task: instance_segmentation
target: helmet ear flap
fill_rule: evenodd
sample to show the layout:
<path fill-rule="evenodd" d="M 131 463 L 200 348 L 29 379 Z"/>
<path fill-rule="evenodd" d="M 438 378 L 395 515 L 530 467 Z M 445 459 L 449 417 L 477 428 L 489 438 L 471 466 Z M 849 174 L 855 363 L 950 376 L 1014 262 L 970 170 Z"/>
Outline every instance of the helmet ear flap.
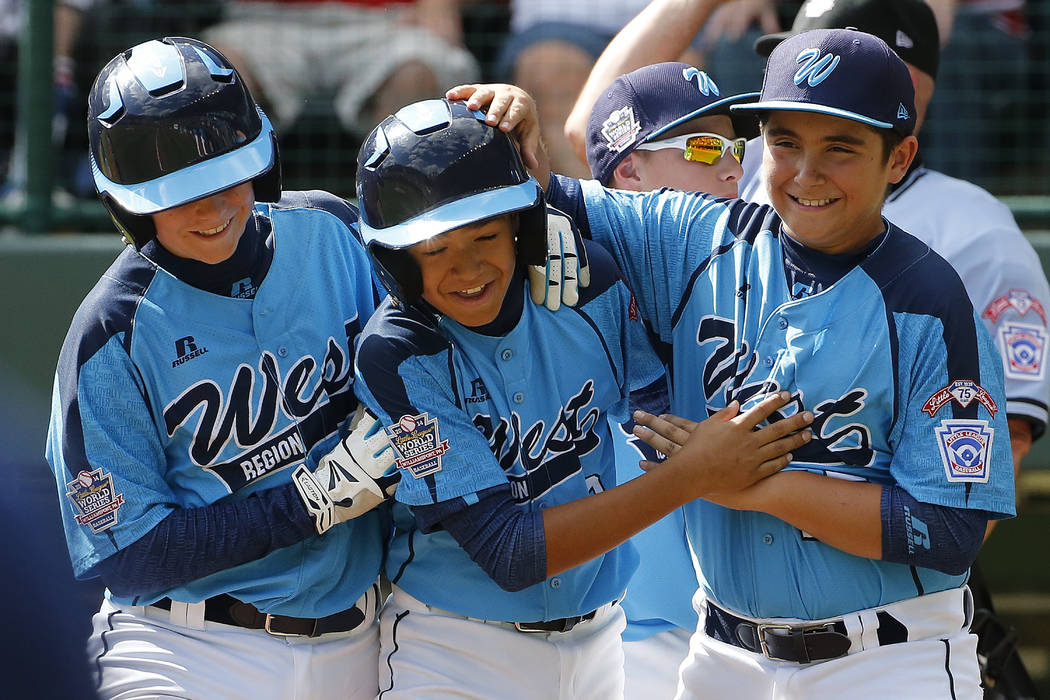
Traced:
<path fill-rule="evenodd" d="M 282 186 L 282 177 L 281 164 L 276 132 L 271 132 L 270 136 L 273 146 L 273 162 L 270 169 L 252 180 L 255 200 L 263 202 L 277 202 L 281 198 Z"/>
<path fill-rule="evenodd" d="M 99 194 L 101 201 L 127 243 L 134 246 L 136 250 L 140 249 L 148 242 L 156 237 L 156 228 L 151 215 L 140 215 L 132 214 L 121 207 L 107 191 Z"/>
<path fill-rule="evenodd" d="M 382 282 L 396 299 L 407 305 L 417 303 L 422 296 L 422 275 L 418 265 L 407 250 L 392 249 L 373 243 L 368 248 Z"/>
<path fill-rule="evenodd" d="M 517 253 L 519 265 L 543 265 L 546 260 L 547 252 L 546 229 L 546 207 L 542 197 L 535 206 L 519 212 L 519 224 Z"/>

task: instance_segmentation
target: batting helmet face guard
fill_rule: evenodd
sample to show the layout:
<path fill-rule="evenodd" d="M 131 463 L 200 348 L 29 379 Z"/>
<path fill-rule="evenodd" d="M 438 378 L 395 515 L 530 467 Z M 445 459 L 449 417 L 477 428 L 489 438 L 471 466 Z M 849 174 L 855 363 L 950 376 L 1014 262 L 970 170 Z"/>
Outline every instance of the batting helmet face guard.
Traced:
<path fill-rule="evenodd" d="M 539 183 L 528 174 L 513 143 L 506 134 L 485 123 L 483 112 L 469 110 L 464 103 L 437 99 L 410 104 L 384 120 L 365 140 L 359 154 L 357 181 L 362 237 L 381 280 L 395 298 L 408 305 L 418 301 L 422 290 L 421 272 L 406 248 L 452 230 L 504 214 L 519 212 L 520 222 L 517 243 L 517 264 L 543 264 L 546 255 L 545 204 Z"/>
<path fill-rule="evenodd" d="M 91 166 L 96 189 L 119 229 L 138 248 L 156 235 L 150 215 L 197 200 L 252 180 L 257 201 L 276 201 L 280 195 L 280 164 L 275 132 L 232 65 L 215 49 L 191 38 L 170 37 L 141 44 L 114 57 L 99 74 L 89 94 L 88 127 Z"/>

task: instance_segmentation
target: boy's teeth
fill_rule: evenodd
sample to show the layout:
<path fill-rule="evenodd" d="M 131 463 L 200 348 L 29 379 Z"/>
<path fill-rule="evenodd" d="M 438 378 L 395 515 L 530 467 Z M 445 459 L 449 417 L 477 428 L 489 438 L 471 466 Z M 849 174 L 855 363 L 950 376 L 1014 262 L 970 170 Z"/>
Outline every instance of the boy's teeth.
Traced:
<path fill-rule="evenodd" d="M 482 285 L 477 287 L 469 289 L 461 290 L 461 294 L 467 295 L 471 295 L 479 293 L 484 289 L 484 285 Z"/>
<path fill-rule="evenodd" d="M 223 230 L 231 223 L 228 221 L 219 226 L 215 228 L 206 230 L 200 230 L 199 233 L 206 236 L 211 235 L 217 234 Z"/>
<path fill-rule="evenodd" d="M 822 206 L 827 204 L 831 202 L 831 199 L 826 199 L 812 200 L 800 198 L 797 200 L 802 204 L 806 206 Z"/>

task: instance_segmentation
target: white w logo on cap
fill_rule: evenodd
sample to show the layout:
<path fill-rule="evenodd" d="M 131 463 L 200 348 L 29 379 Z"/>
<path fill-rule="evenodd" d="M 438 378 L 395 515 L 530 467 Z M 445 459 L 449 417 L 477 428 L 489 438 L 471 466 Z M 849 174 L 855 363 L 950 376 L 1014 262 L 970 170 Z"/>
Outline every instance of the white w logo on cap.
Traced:
<path fill-rule="evenodd" d="M 793 77 L 793 82 L 799 86 L 804 80 L 811 86 L 815 87 L 825 80 L 837 66 L 840 60 L 839 55 L 827 54 L 820 58 L 820 51 L 814 47 L 801 51 L 795 60 L 802 65 Z"/>
<path fill-rule="evenodd" d="M 697 80 L 697 86 L 699 90 L 705 97 L 709 96 L 713 93 L 716 96 L 720 96 L 720 91 L 713 79 L 704 72 L 694 67 L 689 67 L 682 70 L 683 76 L 689 82 L 695 77 Z"/>

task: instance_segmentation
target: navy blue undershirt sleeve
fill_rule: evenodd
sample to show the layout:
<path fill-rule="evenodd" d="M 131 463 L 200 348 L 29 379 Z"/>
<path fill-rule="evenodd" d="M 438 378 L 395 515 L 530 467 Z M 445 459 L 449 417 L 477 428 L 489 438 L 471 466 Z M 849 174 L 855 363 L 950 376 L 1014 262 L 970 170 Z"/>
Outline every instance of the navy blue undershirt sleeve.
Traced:
<path fill-rule="evenodd" d="M 575 223 L 581 235 L 588 239 L 592 239 L 587 216 L 585 203 L 580 182 L 574 179 L 552 173 L 546 194 L 546 199 L 548 203 L 571 217 Z"/>
<path fill-rule="evenodd" d="M 882 560 L 933 569 L 951 575 L 960 575 L 966 572 L 975 560 L 985 534 L 987 523 L 991 516 L 987 511 L 941 506 L 918 501 L 897 485 L 883 488 L 881 499 L 882 543 Z"/>
<path fill-rule="evenodd" d="M 430 505 L 413 507 L 412 511 L 421 530 L 426 533 L 437 529 L 438 524 L 445 529 L 479 566 L 504 590 L 515 592 L 544 581 L 546 577 L 546 544 L 541 511 L 531 512 L 515 505 L 507 484 L 480 491 L 477 502 L 469 505 L 461 498 Z"/>
<path fill-rule="evenodd" d="M 176 509 L 143 537 L 98 564 L 97 571 L 109 590 L 121 597 L 145 595 L 172 589 L 204 577 L 260 558 L 277 549 L 291 545 L 317 534 L 312 518 L 299 498 L 292 483 L 280 487 L 258 492 L 239 500 L 222 501 L 202 507 Z"/>

